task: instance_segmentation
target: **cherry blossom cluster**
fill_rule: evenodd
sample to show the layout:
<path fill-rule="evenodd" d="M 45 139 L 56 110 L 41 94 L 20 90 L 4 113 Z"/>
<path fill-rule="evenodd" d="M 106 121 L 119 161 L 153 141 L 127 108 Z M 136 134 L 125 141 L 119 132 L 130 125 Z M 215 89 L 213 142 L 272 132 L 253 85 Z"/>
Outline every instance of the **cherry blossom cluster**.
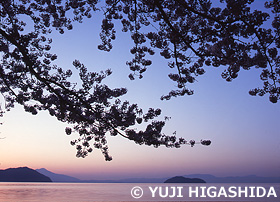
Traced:
<path fill-rule="evenodd" d="M 119 88 L 111 89 L 102 81 L 113 72 L 109 70 L 98 72 L 89 72 L 85 66 L 78 60 L 73 61 L 73 65 L 79 74 L 79 81 L 73 82 L 72 76 L 73 72 L 55 64 L 58 56 L 50 51 L 52 42 L 48 34 L 55 30 L 62 34 L 67 30 L 71 30 L 75 21 L 82 22 L 85 17 L 90 18 L 97 9 L 98 0 L 69 0 L 65 1 L 59 0 L 8 0 L 0 2 L 0 50 L 2 59 L 0 65 L 0 92 L 4 96 L 6 111 L 18 104 L 22 105 L 26 112 L 36 115 L 40 111 L 47 111 L 58 120 L 70 124 L 64 131 L 68 136 L 75 132 L 79 137 L 70 143 L 77 148 L 77 157 L 84 157 L 95 149 L 100 149 L 106 160 L 112 160 L 108 149 L 106 135 L 119 135 L 133 141 L 138 144 L 144 144 L 157 147 L 161 145 L 169 147 L 178 147 L 183 144 L 195 145 L 195 141 L 187 141 L 183 138 L 177 139 L 174 135 L 170 136 L 163 134 L 162 131 L 165 121 L 158 121 L 154 119 L 161 114 L 161 110 L 151 108 L 145 113 L 135 104 L 131 104 L 127 101 L 121 101 L 120 97 L 128 92 L 125 88 Z M 119 12 L 123 10 L 116 5 L 122 1 L 106 1 L 106 5 L 111 5 L 111 9 L 102 23 L 101 34 L 102 44 L 98 47 L 103 50 L 111 50 L 110 42 L 115 38 L 115 33 L 111 19 L 122 19 L 119 13 L 111 14 L 117 7 Z M 152 49 L 138 46 L 133 52 L 137 53 L 137 58 L 132 63 L 146 65 L 152 63 L 142 58 L 145 52 L 153 53 Z M 137 31 L 133 34 L 135 43 L 141 43 L 140 35 Z M 144 124 L 146 128 L 143 132 L 133 128 L 137 125 Z M 208 146 L 212 141 L 203 140 L 197 143 Z"/>
<path fill-rule="evenodd" d="M 122 31 L 131 33 L 131 39 L 135 44 L 131 51 L 134 56 L 132 60 L 126 63 L 132 71 L 128 78 L 134 79 L 137 76 L 142 79 L 143 74 L 152 63 L 151 56 L 158 50 L 161 56 L 167 60 L 170 68 L 175 68 L 178 72 L 169 74 L 170 79 L 177 83 L 177 89 L 172 91 L 168 94 L 161 97 L 161 99 L 169 99 L 174 96 L 193 95 L 193 90 L 187 88 L 187 84 L 195 83 L 197 77 L 204 74 L 208 66 L 219 67 L 223 68 L 222 78 L 229 82 L 237 78 L 242 70 L 249 70 L 253 68 L 257 68 L 261 69 L 260 79 L 263 81 L 263 87 L 258 87 L 249 91 L 249 95 L 258 95 L 262 96 L 268 93 L 270 102 L 275 103 L 280 99 L 280 74 L 279 65 L 280 58 L 278 52 L 280 45 L 280 27 L 279 0 L 273 0 L 264 2 L 263 9 L 259 10 L 252 9 L 254 0 L 222 0 L 218 1 L 204 0 L 197 1 L 189 0 L 135 0 L 133 1 L 121 0 L 106 1 L 104 20 L 111 26 L 102 26 L 102 33 L 107 33 L 107 35 L 102 35 L 103 46 L 112 48 L 111 41 L 115 39 L 116 31 L 113 23 L 120 20 L 123 26 Z"/>

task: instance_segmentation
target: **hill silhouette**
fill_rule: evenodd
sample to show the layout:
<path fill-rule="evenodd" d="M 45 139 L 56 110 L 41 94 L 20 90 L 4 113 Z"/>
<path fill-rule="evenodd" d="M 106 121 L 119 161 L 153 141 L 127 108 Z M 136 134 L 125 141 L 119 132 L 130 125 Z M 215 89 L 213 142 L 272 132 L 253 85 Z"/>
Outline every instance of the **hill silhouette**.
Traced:
<path fill-rule="evenodd" d="M 166 180 L 166 181 L 163 182 L 166 183 L 207 183 L 203 180 L 198 178 L 186 178 L 182 176 L 177 176 Z"/>
<path fill-rule="evenodd" d="M 36 169 L 36 171 L 48 177 L 54 182 L 80 182 L 80 179 L 73 177 L 61 174 L 57 174 L 50 171 L 44 168 L 40 168 L 42 169 Z"/>
<path fill-rule="evenodd" d="M 27 167 L 19 167 L 17 168 L 11 168 L 4 170 L 0 170 L 0 182 L 52 182 L 50 178 L 34 170 Z"/>

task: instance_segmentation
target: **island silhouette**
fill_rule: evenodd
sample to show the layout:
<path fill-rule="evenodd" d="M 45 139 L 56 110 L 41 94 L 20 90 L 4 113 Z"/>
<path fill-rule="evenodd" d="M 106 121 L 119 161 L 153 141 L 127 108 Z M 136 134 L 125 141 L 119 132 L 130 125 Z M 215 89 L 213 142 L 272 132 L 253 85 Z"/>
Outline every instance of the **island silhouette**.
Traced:
<path fill-rule="evenodd" d="M 166 180 L 166 181 L 163 182 L 166 183 L 207 183 L 203 180 L 198 178 L 186 178 L 182 176 L 177 176 Z"/>

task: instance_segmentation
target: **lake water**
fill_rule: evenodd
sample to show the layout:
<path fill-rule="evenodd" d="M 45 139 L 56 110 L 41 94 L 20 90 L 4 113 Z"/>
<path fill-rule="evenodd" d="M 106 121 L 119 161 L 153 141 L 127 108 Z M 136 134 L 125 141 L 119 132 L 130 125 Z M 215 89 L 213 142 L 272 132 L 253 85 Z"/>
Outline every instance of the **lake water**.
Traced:
<path fill-rule="evenodd" d="M 255 202 L 253 201 L 280 202 L 280 184 L 217 184 L 213 183 L 205 184 L 169 184 L 155 183 L 151 184 L 147 183 L 143 184 L 131 183 L 10 183 L 0 182 L 0 202 L 81 202 L 104 201 L 248 201 Z M 242 190 L 241 197 L 234 196 L 234 191 L 238 191 L 238 186 Z M 247 190 L 247 197 L 243 197 L 245 196 L 244 190 Z M 270 190 L 269 197 L 266 196 Z M 258 194 L 264 197 L 257 197 Z M 188 192 L 192 190 L 192 195 Z M 228 191 L 230 187 L 232 191 Z M 224 189 L 220 190 L 222 186 Z M 226 193 L 222 191 L 227 190 Z"/>

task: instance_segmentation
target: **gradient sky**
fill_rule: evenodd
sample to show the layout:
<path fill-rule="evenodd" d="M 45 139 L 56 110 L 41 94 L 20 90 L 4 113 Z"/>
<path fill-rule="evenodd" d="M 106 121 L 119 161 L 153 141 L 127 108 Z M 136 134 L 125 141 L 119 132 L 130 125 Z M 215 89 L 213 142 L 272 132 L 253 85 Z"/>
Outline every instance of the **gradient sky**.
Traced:
<path fill-rule="evenodd" d="M 128 77 L 130 70 L 124 63 L 132 57 L 129 53 L 132 44 L 129 38 L 129 34 L 119 33 L 113 49 L 110 53 L 99 51 L 96 46 L 100 43 L 99 36 L 100 18 L 93 16 L 93 18 L 75 26 L 74 30 L 61 35 L 54 32 L 52 35 L 53 39 L 52 52 L 58 55 L 57 63 L 63 67 L 75 71 L 72 65 L 73 59 L 78 59 L 87 66 L 90 71 L 98 71 L 110 68 L 114 71 L 104 82 L 111 87 L 127 87 L 128 93 L 121 99 L 136 103 L 145 110 L 151 107 L 158 107 L 162 109 L 163 116 L 170 116 L 171 120 L 166 123 L 164 133 L 170 134 L 176 131 L 178 137 L 183 137 L 189 140 L 211 139 L 212 143 L 209 147 L 198 145 L 192 148 L 187 145 L 177 149 L 172 149 L 161 147 L 156 149 L 148 146 L 141 146 L 121 137 L 108 137 L 108 142 L 110 153 L 113 157 L 113 161 L 106 162 L 100 151 L 96 150 L 84 159 L 75 157 L 76 151 L 69 142 L 77 136 L 67 136 L 63 130 L 67 124 L 58 122 L 54 117 L 50 117 L 47 112 L 42 112 L 35 116 L 25 113 L 21 106 L 17 106 L 11 111 L 5 114 L 1 120 L 4 124 L 0 126 L 0 137 L 6 137 L 0 140 L 0 169 L 5 169 L 11 167 L 27 166 L 35 169 L 40 168 L 45 168 L 53 172 L 66 174 L 83 179 L 115 179 L 131 177 L 165 177 L 198 173 L 211 174 L 218 176 L 238 176 L 254 174 L 261 176 L 280 176 L 280 134 L 279 130 L 280 118 L 280 103 L 274 104 L 270 103 L 267 96 L 261 97 L 253 97 L 248 94 L 249 89 L 262 86 L 259 76 L 260 70 L 241 71 L 238 78 L 230 83 L 222 79 L 220 75 L 222 68 L 207 67 L 205 75 L 199 78 L 197 82 L 189 87 L 195 90 L 195 95 L 178 98 L 174 98 L 168 101 L 160 101 L 160 97 L 175 88 L 175 84 L 167 76 L 170 71 L 165 60 L 158 56 L 154 57 L 152 65 L 141 80 L 130 81 Z"/>

